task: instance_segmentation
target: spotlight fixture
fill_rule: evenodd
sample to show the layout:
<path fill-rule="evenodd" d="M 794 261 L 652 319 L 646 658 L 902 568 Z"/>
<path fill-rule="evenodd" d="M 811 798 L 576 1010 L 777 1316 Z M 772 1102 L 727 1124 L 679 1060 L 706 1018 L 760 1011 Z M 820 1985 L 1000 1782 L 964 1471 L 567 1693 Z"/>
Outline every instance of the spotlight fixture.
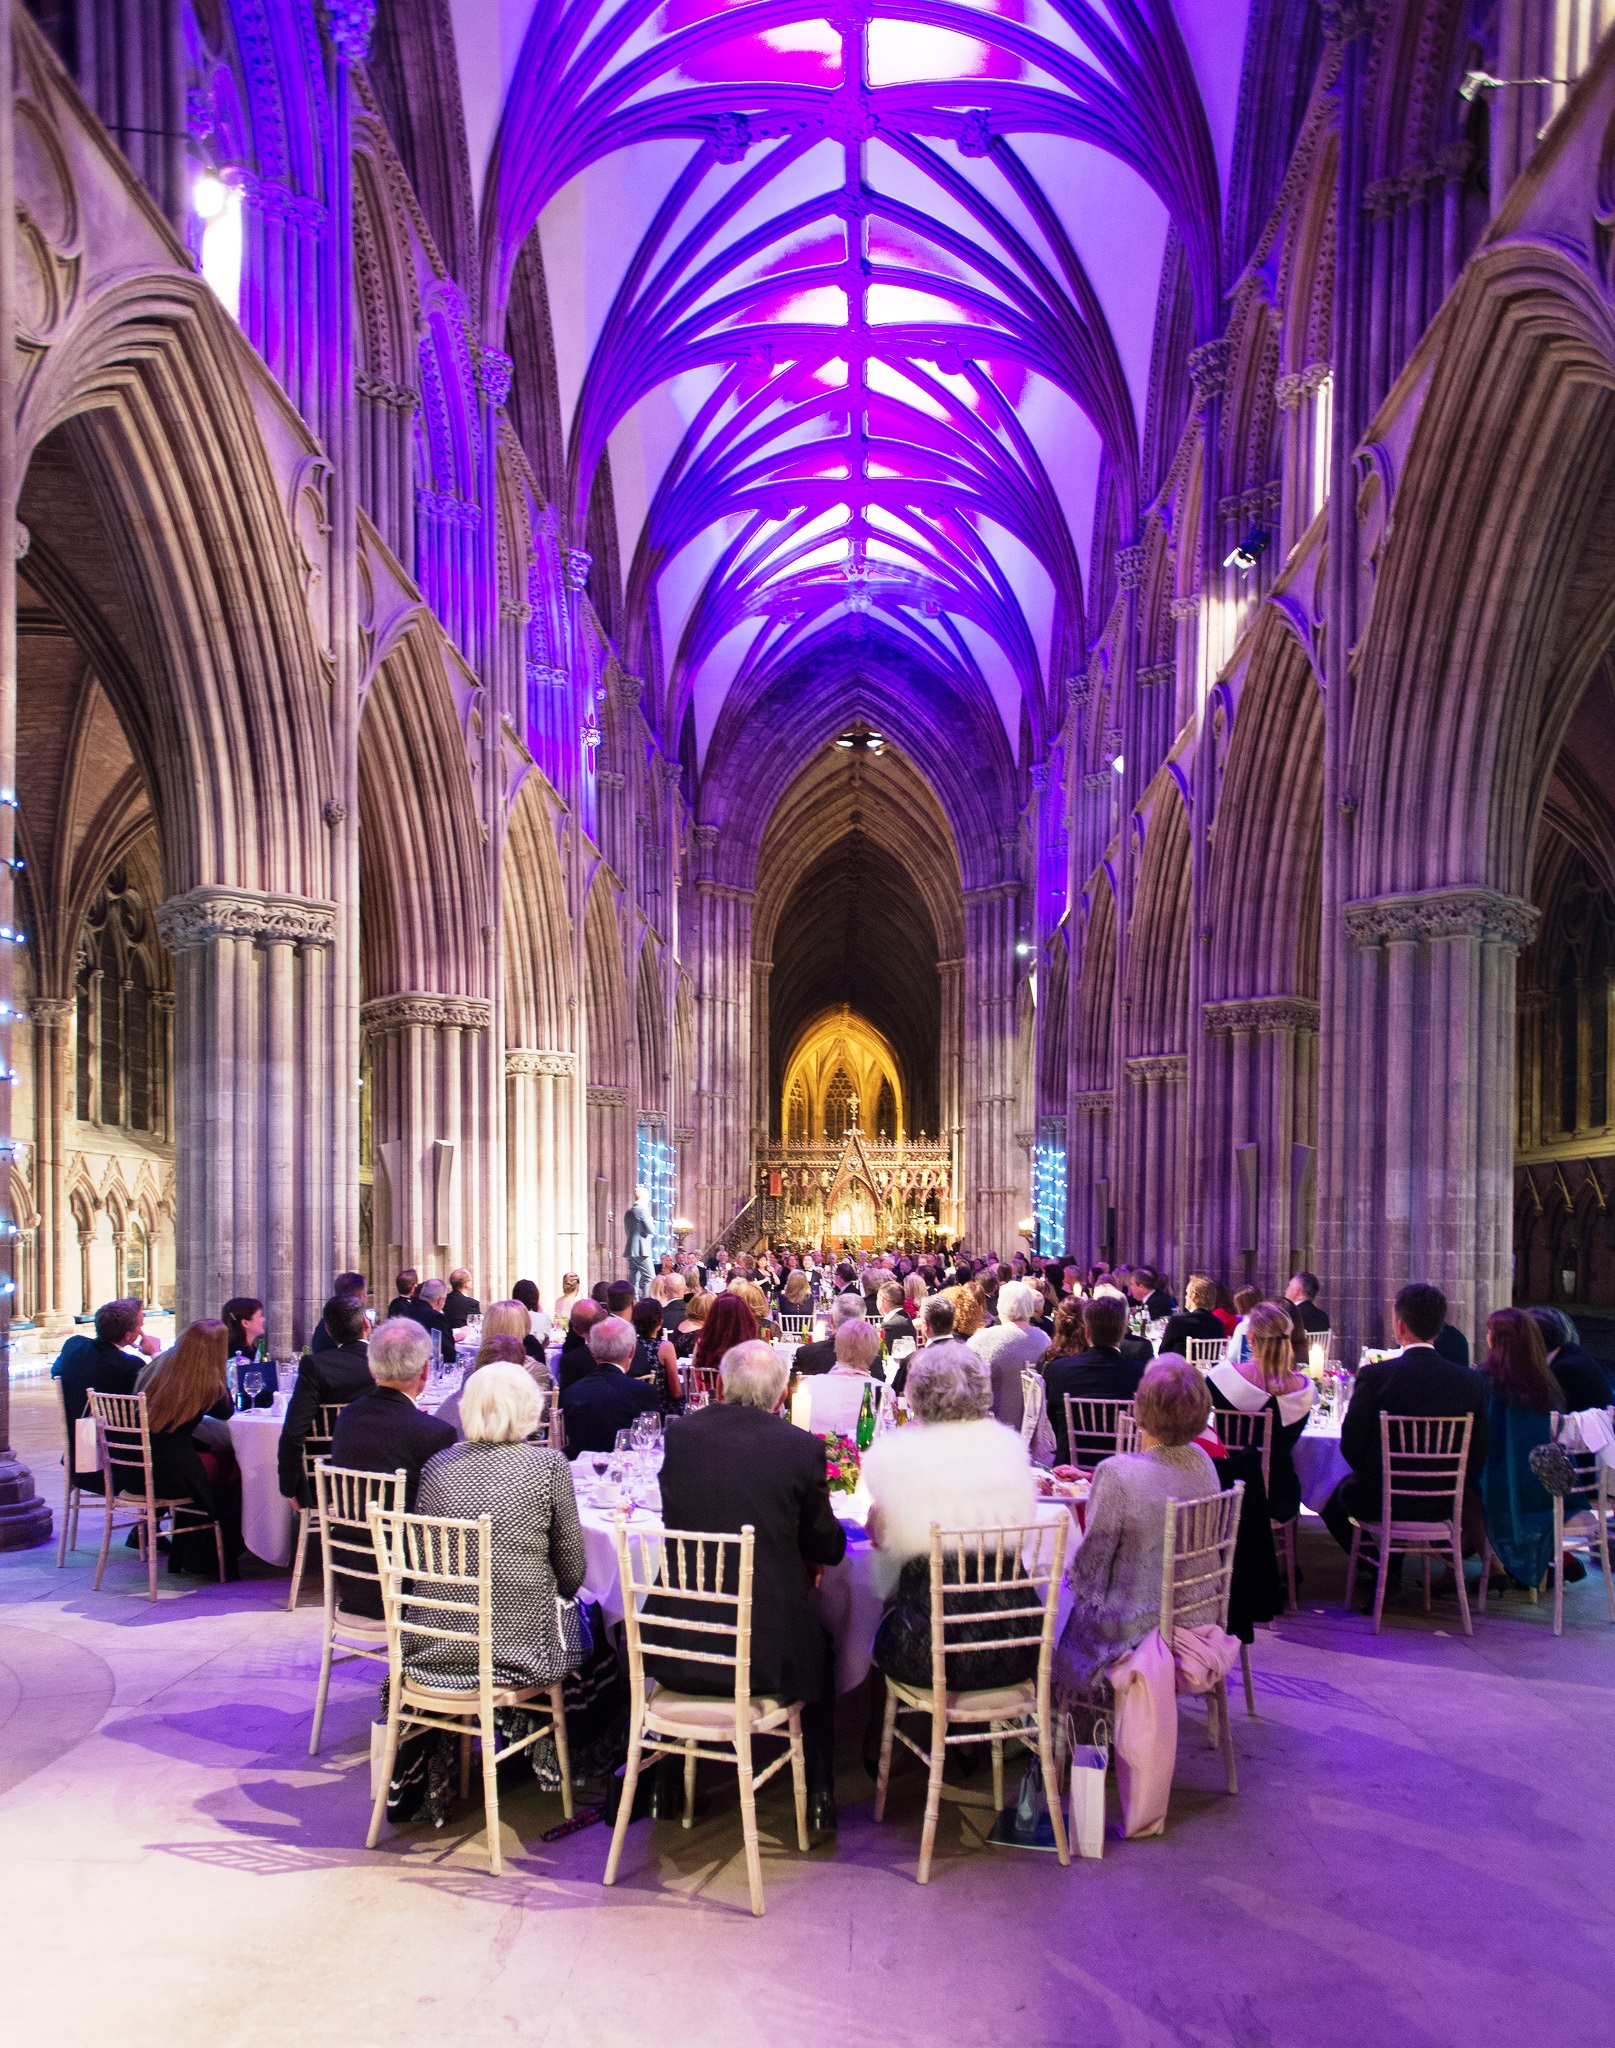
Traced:
<path fill-rule="evenodd" d="M 1017 942 L 1015 950 L 1017 955 L 1024 957 L 1030 954 L 1032 949 L 1029 943 L 1024 941 Z"/>
<path fill-rule="evenodd" d="M 192 190 L 193 210 L 202 221 L 211 222 L 220 218 L 224 212 L 229 200 L 228 189 L 220 178 L 210 172 L 201 174 L 195 181 Z"/>
<path fill-rule="evenodd" d="M 1114 759 L 1112 764 L 1113 770 L 1118 776 L 1124 773 L 1125 765 L 1124 756 L 1118 754 Z"/>
<path fill-rule="evenodd" d="M 863 751 L 878 755 L 883 752 L 885 743 L 882 735 L 863 725 L 856 725 L 837 737 L 834 744 L 837 749 Z"/>
<path fill-rule="evenodd" d="M 1259 525 L 1253 525 L 1242 540 L 1232 549 L 1224 561 L 1224 567 L 1235 567 L 1243 574 L 1250 571 L 1269 544 L 1270 534 Z"/>
<path fill-rule="evenodd" d="M 1506 88 L 1552 85 L 1569 85 L 1575 82 L 1569 79 L 1545 77 L 1500 78 L 1479 70 L 1470 70 L 1465 73 L 1458 89 L 1460 97 L 1472 103 L 1480 94 Z"/>

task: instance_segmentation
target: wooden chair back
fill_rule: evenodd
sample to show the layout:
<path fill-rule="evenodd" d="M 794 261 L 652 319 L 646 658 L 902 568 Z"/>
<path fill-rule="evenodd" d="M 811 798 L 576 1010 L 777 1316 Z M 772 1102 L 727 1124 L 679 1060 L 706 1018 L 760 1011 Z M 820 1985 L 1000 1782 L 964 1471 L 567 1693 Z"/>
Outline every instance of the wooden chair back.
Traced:
<path fill-rule="evenodd" d="M 1203 1373 L 1217 1364 L 1224 1354 L 1226 1347 L 1225 1339 L 1188 1338 L 1186 1342 L 1186 1360 Z"/>
<path fill-rule="evenodd" d="M 738 1729 L 746 1721 L 749 1702 L 755 1528 L 746 1523 L 738 1534 L 657 1530 L 631 1531 L 622 1519 L 616 1532 L 633 1716 L 637 1719 L 646 1698 L 645 1653 L 732 1672 Z M 678 1598 L 682 1612 L 643 1611 L 651 1594 Z"/>
<path fill-rule="evenodd" d="M 1063 1396 L 1066 1425 L 1068 1462 L 1087 1473 L 1109 1456 L 1136 1448 L 1137 1434 L 1133 1400 L 1100 1399 L 1067 1395 Z"/>
<path fill-rule="evenodd" d="M 1608 1468 L 1599 1452 L 1582 1448 L 1574 1448 L 1566 1442 L 1563 1446 L 1572 1464 L 1575 1479 L 1568 1491 L 1587 1495 L 1597 1512 L 1608 1491 Z M 1557 1411 L 1550 1415 L 1550 1435 L 1552 1442 L 1560 1442 L 1566 1417 Z M 1615 1427 L 1615 1407 L 1601 1411 Z"/>
<path fill-rule="evenodd" d="M 1032 1369 L 1022 1369 L 1021 1384 L 1023 1400 L 1023 1416 L 1021 1431 L 1023 1443 L 1030 1447 L 1047 1410 L 1047 1391 L 1041 1374 Z"/>
<path fill-rule="evenodd" d="M 777 1320 L 782 1339 L 798 1343 L 809 1341 L 813 1319 L 813 1311 L 793 1311 L 782 1306 L 778 1312 Z"/>
<path fill-rule="evenodd" d="M 373 1502 L 368 1513 L 387 1630 L 390 1678 L 394 1687 L 404 1682 L 404 1663 L 429 1653 L 434 1646 L 471 1647 L 478 1668 L 478 1693 L 490 1701 L 493 1693 L 490 1565 L 491 1519 L 487 1514 L 472 1521 L 430 1517 L 386 1510 Z M 461 1732 L 458 1718 L 452 1730 Z"/>
<path fill-rule="evenodd" d="M 146 1395 L 92 1392 L 88 1396 L 89 1410 L 97 1424 L 100 1465 L 106 1476 L 106 1492 L 128 1498 L 153 1498 L 152 1459 Z M 130 1485 L 127 1474 L 137 1469 L 142 1476 L 138 1490 Z M 124 1476 L 114 1481 L 112 1467 L 121 1468 Z"/>
<path fill-rule="evenodd" d="M 1173 1628 L 1212 1624 L 1226 1630 L 1236 1541 L 1244 1493 L 1244 1482 L 1236 1482 L 1230 1489 L 1198 1500 L 1166 1502 L 1159 1629 L 1170 1649 Z"/>
<path fill-rule="evenodd" d="M 380 1573 L 368 1515 L 373 1504 L 386 1513 L 402 1513 L 406 1505 L 407 1474 L 402 1467 L 392 1473 L 362 1471 L 335 1466 L 323 1457 L 315 1461 L 313 1472 L 316 1502 L 324 1534 L 323 1565 L 327 1611 L 334 1612 L 338 1597 L 335 1575 L 380 1584 Z"/>
<path fill-rule="evenodd" d="M 1470 1442 L 1474 1421 L 1473 1413 L 1457 1417 L 1404 1416 L 1381 1413 L 1382 1484 L 1381 1521 L 1396 1524 L 1406 1521 L 1459 1523 L 1461 1516 Z"/>
<path fill-rule="evenodd" d="M 682 1376 L 686 1395 L 695 1391 L 703 1392 L 709 1401 L 717 1401 L 721 1389 L 720 1368 L 716 1366 L 697 1366 L 685 1363 Z"/>
<path fill-rule="evenodd" d="M 930 1595 L 933 1698 L 939 1700 L 947 1694 L 946 1669 L 948 1654 L 1024 1649 L 1034 1640 L 1038 1643 L 1037 1699 L 1040 1718 L 1048 1715 L 1056 1610 L 1070 1527 L 1070 1516 L 1065 1513 L 1030 1525 L 948 1530 L 934 1522 L 930 1528 Z"/>
<path fill-rule="evenodd" d="M 1264 1491 L 1269 1487 L 1273 1415 L 1269 1409 L 1251 1413 L 1214 1407 L 1210 1419 L 1224 1445 L 1230 1448 L 1256 1449 L 1260 1456 Z"/>
<path fill-rule="evenodd" d="M 346 1403 L 319 1404 L 309 1433 L 303 1442 L 302 1453 L 304 1475 L 312 1489 L 315 1482 L 315 1467 L 318 1461 L 329 1456 L 336 1422 Z"/>

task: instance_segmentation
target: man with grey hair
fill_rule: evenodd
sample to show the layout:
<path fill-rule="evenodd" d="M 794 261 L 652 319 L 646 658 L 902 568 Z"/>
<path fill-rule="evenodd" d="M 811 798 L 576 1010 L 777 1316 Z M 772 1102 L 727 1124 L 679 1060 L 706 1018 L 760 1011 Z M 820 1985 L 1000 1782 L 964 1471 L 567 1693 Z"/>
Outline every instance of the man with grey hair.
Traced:
<path fill-rule="evenodd" d="M 563 1386 L 559 1398 L 565 1424 L 567 1457 L 575 1457 L 579 1451 L 611 1451 L 619 1431 L 631 1427 L 637 1414 L 660 1409 L 660 1394 L 650 1382 L 631 1379 L 626 1375 L 638 1342 L 632 1325 L 620 1317 L 608 1316 L 596 1320 L 588 1330 L 587 1340 L 590 1368 Z"/>
<path fill-rule="evenodd" d="M 864 1301 L 856 1292 L 844 1292 L 835 1298 L 830 1309 L 831 1336 L 823 1340 L 798 1347 L 794 1361 L 794 1369 L 800 1374 L 812 1375 L 830 1372 L 836 1363 L 835 1334 L 847 1322 L 864 1317 Z M 884 1377 L 877 1361 L 876 1376 Z"/>
<path fill-rule="evenodd" d="M 732 1347 L 720 1360 L 721 1402 L 677 1421 L 668 1431 L 661 1480 L 663 1519 L 668 1529 L 737 1533 L 748 1524 L 754 1529 L 751 1695 L 803 1702 L 802 1726 L 808 1783 L 810 1827 L 819 1832 L 834 1831 L 834 1658 L 809 1584 L 823 1567 L 838 1564 L 845 1554 L 846 1535 L 830 1506 L 823 1442 L 778 1414 L 788 1374 L 770 1345 L 759 1340 Z M 716 1695 L 733 1693 L 733 1674 L 727 1668 L 647 1655 L 645 1668 L 660 1681 L 679 1690 Z M 682 1784 L 682 1764 L 674 1758 L 659 1770 L 655 1810 L 672 1812 Z M 676 1598 L 652 1594 L 646 1611 L 680 1612 Z"/>
<path fill-rule="evenodd" d="M 993 1381 L 993 1407 L 996 1418 L 1018 1432 L 1023 1418 L 1022 1370 L 1036 1366 L 1051 1341 L 1047 1334 L 1033 1326 L 1040 1298 L 1026 1282 L 1011 1279 L 1000 1283 L 997 1296 L 998 1323 L 980 1329 L 968 1342 L 987 1367 Z"/>
<path fill-rule="evenodd" d="M 413 1508 L 420 1472 L 428 1459 L 457 1440 L 451 1423 L 420 1412 L 416 1405 L 426 1382 L 431 1359 L 430 1336 L 415 1320 L 401 1316 L 381 1322 L 369 1340 L 368 1355 L 372 1384 L 341 1409 L 333 1435 L 330 1462 L 344 1469 L 393 1473 L 401 1469 L 406 1473 L 405 1507 Z M 337 1576 L 342 1607 L 378 1619 L 381 1614 L 380 1588 L 374 1581 Z"/>
<path fill-rule="evenodd" d="M 444 1362 L 453 1363 L 456 1357 L 454 1333 L 444 1312 L 448 1291 L 446 1282 L 433 1278 L 421 1283 L 414 1298 L 401 1312 L 426 1330 L 429 1337 L 435 1334 L 440 1342 L 440 1355 Z"/>

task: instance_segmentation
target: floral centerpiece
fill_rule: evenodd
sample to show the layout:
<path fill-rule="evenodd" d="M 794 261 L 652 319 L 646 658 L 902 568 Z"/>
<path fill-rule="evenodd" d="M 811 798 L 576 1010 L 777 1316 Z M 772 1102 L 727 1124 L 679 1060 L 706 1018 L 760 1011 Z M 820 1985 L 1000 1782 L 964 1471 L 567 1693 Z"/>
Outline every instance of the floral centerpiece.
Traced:
<path fill-rule="evenodd" d="M 831 1492 L 854 1493 L 859 1483 L 860 1459 L 856 1444 L 852 1438 L 840 1432 L 821 1432 L 825 1450 L 828 1484 Z"/>

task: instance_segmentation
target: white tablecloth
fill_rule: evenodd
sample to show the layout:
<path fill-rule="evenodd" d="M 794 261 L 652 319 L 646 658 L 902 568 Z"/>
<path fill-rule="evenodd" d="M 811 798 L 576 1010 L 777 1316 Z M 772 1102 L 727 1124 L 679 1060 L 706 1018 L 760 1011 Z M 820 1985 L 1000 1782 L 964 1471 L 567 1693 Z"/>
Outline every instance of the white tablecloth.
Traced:
<path fill-rule="evenodd" d="M 296 1509 L 279 1492 L 277 1461 L 282 1419 L 270 1409 L 257 1409 L 234 1413 L 228 1426 L 242 1481 L 242 1532 L 246 1547 L 262 1560 L 273 1565 L 290 1565 L 295 1545 Z"/>
<path fill-rule="evenodd" d="M 1296 1441 L 1293 1457 L 1304 1504 L 1318 1514 L 1339 1482 L 1348 1475 L 1350 1469 L 1341 1451 L 1340 1420 L 1332 1418 L 1323 1422 L 1311 1422 Z"/>

